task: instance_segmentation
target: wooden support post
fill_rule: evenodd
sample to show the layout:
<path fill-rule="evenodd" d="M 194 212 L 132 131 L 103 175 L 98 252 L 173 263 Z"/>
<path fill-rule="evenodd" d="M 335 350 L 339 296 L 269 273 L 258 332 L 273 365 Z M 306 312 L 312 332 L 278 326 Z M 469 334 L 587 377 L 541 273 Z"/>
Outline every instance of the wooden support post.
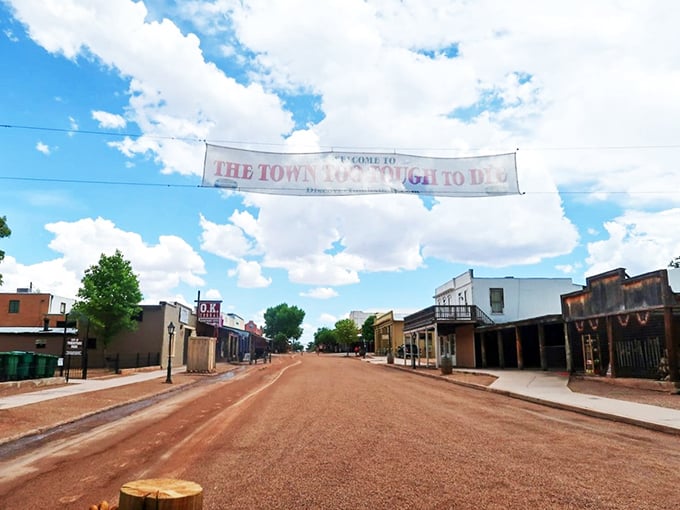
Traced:
<path fill-rule="evenodd" d="M 499 353 L 499 364 L 500 368 L 505 368 L 505 365 L 504 350 L 502 332 L 501 330 L 497 330 L 497 341 Z"/>
<path fill-rule="evenodd" d="M 428 365 L 427 365 L 429 368 L 429 363 L 430 355 L 434 353 L 435 368 L 438 368 L 437 348 L 438 336 L 438 329 L 437 324 L 435 321 L 432 341 L 432 345 L 436 351 L 433 353 L 428 352 Z"/>
<path fill-rule="evenodd" d="M 673 307 L 664 307 L 664 328 L 665 344 L 668 356 L 669 380 L 677 383 L 680 379 L 678 372 L 678 358 L 677 360 L 678 350 L 676 344 L 676 338 L 674 337 L 675 331 L 673 324 Z"/>
<path fill-rule="evenodd" d="M 538 324 L 538 331 L 539 353 L 540 359 L 541 369 L 545 371 L 548 370 L 548 366 L 547 353 L 545 347 L 545 328 L 544 324 Z"/>
<path fill-rule="evenodd" d="M 515 332 L 516 343 L 517 357 L 517 369 L 524 370 L 524 365 L 522 345 L 520 329 L 519 327 L 515 326 L 514 330 Z"/>
<path fill-rule="evenodd" d="M 486 343 L 486 336 L 485 332 L 480 333 L 481 353 L 481 358 L 482 368 L 487 368 L 487 364 Z"/>
<path fill-rule="evenodd" d="M 605 317 L 606 333 L 608 338 L 609 356 L 609 366 L 608 375 L 613 378 L 617 378 L 617 366 L 616 351 L 615 340 L 613 334 L 613 316 L 609 315 Z"/>
<path fill-rule="evenodd" d="M 161 510 L 202 510 L 203 491 L 201 486 L 193 482 L 173 479 L 148 479 L 129 482 L 121 487 L 119 498 L 119 510 L 142 510 L 150 508 Z"/>
<path fill-rule="evenodd" d="M 563 326 L 563 332 L 564 336 L 565 348 L 566 368 L 568 373 L 573 373 L 573 364 L 572 353 L 569 339 L 568 330 L 568 323 L 564 321 Z"/>

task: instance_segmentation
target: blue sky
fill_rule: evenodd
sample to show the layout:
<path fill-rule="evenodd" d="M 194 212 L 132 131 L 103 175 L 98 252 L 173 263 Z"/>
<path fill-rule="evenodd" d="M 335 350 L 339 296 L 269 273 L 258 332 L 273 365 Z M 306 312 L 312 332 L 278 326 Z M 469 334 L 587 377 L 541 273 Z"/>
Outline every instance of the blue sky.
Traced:
<path fill-rule="evenodd" d="M 192 304 L 196 296 L 223 300 L 223 310 L 261 323 L 265 308 L 286 302 L 306 310 L 303 341 L 355 310 L 415 310 L 431 305 L 435 288 L 471 267 L 477 276 L 568 277 L 581 284 L 586 276 L 622 266 L 632 275 L 665 267 L 680 253 L 680 128 L 680 47 L 677 42 L 680 7 L 674 2 L 573 1 L 567 9 L 555 2 L 343 0 L 169 2 L 16 0 L 0 2 L 0 210 L 14 233 L 0 243 L 7 256 L 0 266 L 5 292 L 30 285 L 61 296 L 75 296 L 84 271 L 103 254 L 120 249 L 138 274 L 147 304 L 165 300 Z M 351 151 L 396 152 L 439 157 L 478 156 L 516 151 L 521 196 L 485 198 L 420 198 L 412 196 L 292 197 L 238 193 L 200 187 L 204 150 L 203 140 L 232 147 L 276 152 Z"/>

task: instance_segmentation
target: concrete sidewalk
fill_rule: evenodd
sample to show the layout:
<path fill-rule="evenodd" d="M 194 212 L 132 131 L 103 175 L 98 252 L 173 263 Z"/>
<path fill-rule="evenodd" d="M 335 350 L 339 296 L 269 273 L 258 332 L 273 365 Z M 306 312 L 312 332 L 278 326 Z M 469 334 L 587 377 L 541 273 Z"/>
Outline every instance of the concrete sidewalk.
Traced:
<path fill-rule="evenodd" d="M 52 388 L 44 387 L 35 391 L 0 398 L 0 410 L 7 409 L 63 397 L 122 386 L 155 379 L 166 379 L 168 370 L 160 369 L 106 378 L 96 378 L 84 380 L 78 379 L 70 379 L 66 385 L 62 385 Z M 182 366 L 172 370 L 172 374 L 182 373 L 186 372 L 186 367 Z"/>
<path fill-rule="evenodd" d="M 523 370 L 454 369 L 454 371 L 469 372 L 492 375 L 498 379 L 489 386 L 478 388 L 485 390 L 562 409 L 578 412 L 592 416 L 631 424 L 668 433 L 680 434 L 680 410 L 607 398 L 598 396 L 572 392 L 568 386 L 569 378 L 566 374 L 551 372 Z M 409 369 L 412 373 L 437 378 L 443 377 L 435 370 L 412 369 L 410 360 L 395 359 L 394 368 L 399 369 Z M 366 357 L 364 361 L 377 364 L 387 364 L 386 357 Z"/>

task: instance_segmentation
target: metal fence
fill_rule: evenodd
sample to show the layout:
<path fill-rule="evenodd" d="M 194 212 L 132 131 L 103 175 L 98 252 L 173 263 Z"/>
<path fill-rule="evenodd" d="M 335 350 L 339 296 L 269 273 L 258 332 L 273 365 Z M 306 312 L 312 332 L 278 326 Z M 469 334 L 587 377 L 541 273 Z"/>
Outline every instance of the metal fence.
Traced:
<path fill-rule="evenodd" d="M 161 354 L 160 352 L 148 352 L 146 353 L 135 353 L 125 354 L 117 353 L 111 356 L 107 356 L 106 360 L 109 368 L 117 372 L 123 369 L 138 368 L 156 366 L 160 366 Z"/>

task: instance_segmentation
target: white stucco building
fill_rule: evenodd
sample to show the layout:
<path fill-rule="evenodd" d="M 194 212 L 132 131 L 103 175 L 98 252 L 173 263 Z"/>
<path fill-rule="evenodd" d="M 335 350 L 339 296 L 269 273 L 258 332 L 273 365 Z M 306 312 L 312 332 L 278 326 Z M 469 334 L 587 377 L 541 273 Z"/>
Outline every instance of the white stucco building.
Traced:
<path fill-rule="evenodd" d="M 574 284 L 570 278 L 551 278 L 475 277 L 472 268 L 437 288 L 434 295 L 436 305 L 475 305 L 496 323 L 510 322 L 552 314 L 561 314 L 561 295 L 582 290 L 583 286 Z"/>

